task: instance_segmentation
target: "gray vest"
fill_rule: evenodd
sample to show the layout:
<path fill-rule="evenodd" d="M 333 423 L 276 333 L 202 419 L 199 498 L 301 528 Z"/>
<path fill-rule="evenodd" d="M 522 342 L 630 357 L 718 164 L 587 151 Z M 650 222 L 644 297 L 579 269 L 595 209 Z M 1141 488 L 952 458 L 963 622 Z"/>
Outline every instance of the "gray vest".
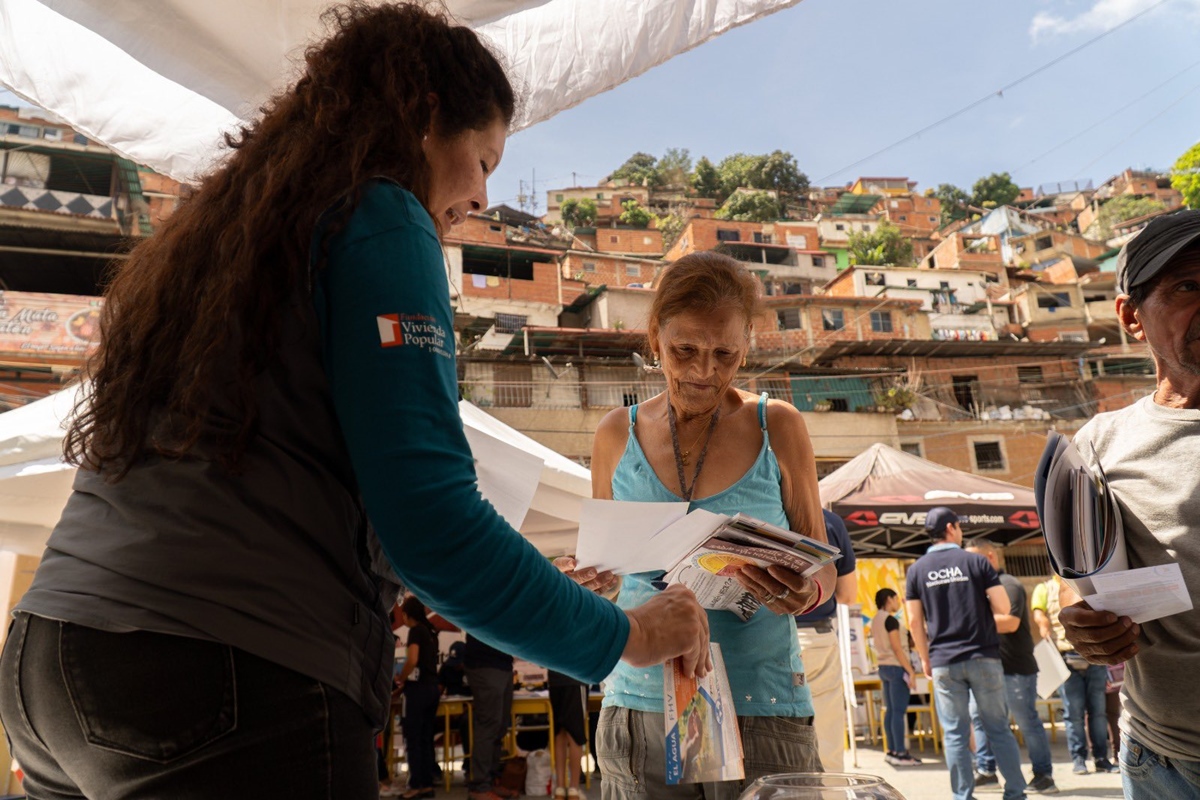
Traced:
<path fill-rule="evenodd" d="M 220 641 L 309 676 L 347 695 L 382 727 L 390 702 L 394 649 L 390 612 L 399 587 L 366 519 L 322 364 L 318 322 L 309 300 L 298 300 L 282 314 L 282 347 L 269 369 L 255 380 L 260 426 L 236 472 L 227 471 L 213 457 L 212 436 L 233 430 L 238 416 L 230 404 L 218 404 L 206 424 L 206 436 L 184 460 L 145 458 L 116 484 L 93 471 L 79 470 L 63 516 L 50 537 L 41 567 L 17 610 L 110 631 L 145 630 Z"/>

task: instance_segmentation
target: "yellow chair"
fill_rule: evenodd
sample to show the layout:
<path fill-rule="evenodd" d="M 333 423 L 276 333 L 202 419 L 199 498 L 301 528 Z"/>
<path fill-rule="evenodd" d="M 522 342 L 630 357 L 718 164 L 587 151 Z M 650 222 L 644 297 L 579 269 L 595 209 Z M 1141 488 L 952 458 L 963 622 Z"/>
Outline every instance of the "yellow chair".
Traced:
<path fill-rule="evenodd" d="M 926 738 L 931 738 L 935 754 L 941 751 L 941 735 L 935 706 L 931 702 L 925 705 L 909 705 L 907 709 L 908 713 L 917 715 L 915 722 L 909 733 L 909 738 L 918 740 L 920 750 L 924 752 Z M 922 717 L 926 718 L 926 724 L 922 725 Z"/>

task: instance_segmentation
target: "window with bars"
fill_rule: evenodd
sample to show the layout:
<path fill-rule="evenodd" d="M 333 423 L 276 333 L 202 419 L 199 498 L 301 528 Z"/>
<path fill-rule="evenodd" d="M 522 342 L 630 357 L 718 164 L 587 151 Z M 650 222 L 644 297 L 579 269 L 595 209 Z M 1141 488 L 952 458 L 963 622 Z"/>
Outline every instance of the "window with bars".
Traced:
<path fill-rule="evenodd" d="M 799 330 L 803 328 L 802 316 L 801 309 L 794 308 L 788 309 L 780 309 L 776 311 L 779 328 L 785 330 Z"/>
<path fill-rule="evenodd" d="M 972 443 L 974 451 L 976 467 L 979 471 L 1006 471 L 1003 450 L 999 441 L 976 441 Z"/>
<path fill-rule="evenodd" d="M 1043 382 L 1043 373 L 1041 365 L 1034 365 L 1030 366 L 1019 366 L 1017 369 L 1019 383 L 1025 384 L 1032 383 L 1039 383 Z"/>
<path fill-rule="evenodd" d="M 526 326 L 527 320 L 527 315 L 517 315 L 513 314 L 497 313 L 495 317 L 495 328 L 497 332 L 506 333 L 515 333 L 519 332 Z"/>
<path fill-rule="evenodd" d="M 826 309 L 821 311 L 822 319 L 823 329 L 827 331 L 836 331 L 844 329 L 845 325 L 844 316 L 844 311 L 840 309 Z"/>
<path fill-rule="evenodd" d="M 892 315 L 890 311 L 870 311 L 870 319 L 872 332 L 889 333 L 893 332 L 893 326 Z"/>

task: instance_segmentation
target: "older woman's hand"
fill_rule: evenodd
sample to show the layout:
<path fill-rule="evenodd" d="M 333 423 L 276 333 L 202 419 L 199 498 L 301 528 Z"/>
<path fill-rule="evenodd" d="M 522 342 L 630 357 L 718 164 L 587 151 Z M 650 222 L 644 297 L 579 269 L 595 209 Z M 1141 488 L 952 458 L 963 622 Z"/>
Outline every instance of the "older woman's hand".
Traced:
<path fill-rule="evenodd" d="M 1062 609 L 1059 616 L 1067 639 L 1086 660 L 1094 664 L 1115 665 L 1129 660 L 1139 652 L 1138 638 L 1141 627 L 1126 617 L 1118 617 L 1113 612 L 1093 610 L 1086 602 L 1080 602 Z"/>
<path fill-rule="evenodd" d="M 657 665 L 676 657 L 682 658 L 682 671 L 685 676 L 703 677 L 713 669 L 709 649 L 709 629 L 707 613 L 699 605 L 692 591 L 681 584 L 672 584 L 640 606 L 625 611 L 631 627 L 629 637 L 621 658 L 634 667 Z"/>
<path fill-rule="evenodd" d="M 820 589 L 816 582 L 793 571 L 777 565 L 772 565 L 765 569 L 754 566 L 745 566 L 740 569 L 737 576 L 740 583 L 771 611 L 781 615 L 794 615 L 808 610 L 817 599 Z"/>
<path fill-rule="evenodd" d="M 621 579 L 610 571 L 598 571 L 593 567 L 579 568 L 575 559 L 569 556 L 564 556 L 555 559 L 552 564 L 578 584 L 600 595 L 607 597 L 614 597 L 619 590 L 621 585 Z"/>

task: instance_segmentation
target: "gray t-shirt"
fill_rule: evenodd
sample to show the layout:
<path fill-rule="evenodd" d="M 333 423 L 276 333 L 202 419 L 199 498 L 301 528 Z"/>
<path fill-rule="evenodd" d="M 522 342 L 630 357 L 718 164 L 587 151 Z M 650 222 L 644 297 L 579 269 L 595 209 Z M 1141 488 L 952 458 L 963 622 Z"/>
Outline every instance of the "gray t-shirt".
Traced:
<path fill-rule="evenodd" d="M 1085 459 L 1094 466 L 1093 447 L 1121 505 L 1130 568 L 1178 562 L 1195 606 L 1193 610 L 1142 624 L 1141 652 L 1126 665 L 1121 729 L 1148 747 L 1164 756 L 1192 760 L 1200 759 L 1200 695 L 1196 678 L 1200 673 L 1200 410 L 1166 408 L 1147 397 L 1124 409 L 1096 416 L 1076 434 L 1074 442 Z"/>

